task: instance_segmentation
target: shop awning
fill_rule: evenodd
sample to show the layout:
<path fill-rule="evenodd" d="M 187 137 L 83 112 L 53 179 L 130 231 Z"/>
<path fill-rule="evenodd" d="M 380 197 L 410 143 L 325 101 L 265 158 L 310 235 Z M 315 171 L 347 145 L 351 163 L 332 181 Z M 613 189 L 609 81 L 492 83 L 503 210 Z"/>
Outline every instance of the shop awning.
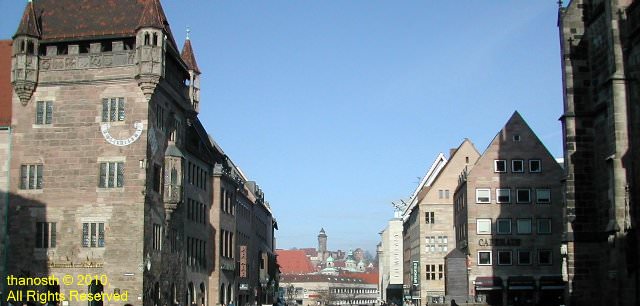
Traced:
<path fill-rule="evenodd" d="M 531 276 L 512 276 L 508 278 L 508 289 L 511 290 L 534 290 L 536 285 L 535 279 Z"/>
<path fill-rule="evenodd" d="M 503 288 L 502 279 L 499 277 L 476 277 L 475 282 L 475 289 L 478 290 L 502 290 Z"/>
<path fill-rule="evenodd" d="M 564 290 L 565 287 L 565 283 L 561 276 L 544 276 L 540 277 L 540 289 L 543 290 Z"/>

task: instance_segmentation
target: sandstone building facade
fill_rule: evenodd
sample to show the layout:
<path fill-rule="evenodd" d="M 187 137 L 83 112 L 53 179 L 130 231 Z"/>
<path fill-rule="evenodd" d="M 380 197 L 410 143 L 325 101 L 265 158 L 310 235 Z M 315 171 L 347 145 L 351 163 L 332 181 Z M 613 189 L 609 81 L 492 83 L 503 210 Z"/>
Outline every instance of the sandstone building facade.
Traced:
<path fill-rule="evenodd" d="M 495 305 L 562 305 L 564 290 L 561 271 L 564 262 L 561 253 L 561 239 L 563 231 L 561 178 L 562 169 L 520 115 L 516 111 L 471 168 L 462 171 L 454 195 L 454 219 L 456 249 L 468 256 L 465 271 L 470 300 Z"/>
<path fill-rule="evenodd" d="M 20 277 L 40 277 L 50 275 L 98 275 L 88 285 L 80 282 L 37 288 L 42 291 L 67 293 L 73 289 L 83 293 L 127 293 L 129 305 L 212 305 L 237 301 L 265 303 L 271 301 L 277 286 L 273 240 L 276 224 L 262 191 L 245 177 L 207 134 L 198 117 L 200 106 L 199 69 L 188 37 L 180 52 L 159 0 L 106 2 L 95 0 L 82 2 L 70 1 L 36 0 L 28 3 L 13 39 L 11 58 L 11 82 L 13 89 L 11 126 L 10 201 L 8 233 L 11 254 L 8 259 L 8 273 Z M 241 209 L 243 223 L 236 217 L 239 205 Z M 250 271 L 242 275 L 243 263 Z"/>
<path fill-rule="evenodd" d="M 638 91 L 639 51 L 640 2 L 632 0 L 573 0 L 565 7 L 560 7 L 558 23 L 562 58 L 564 113 L 561 119 L 563 124 L 566 177 L 566 209 L 564 245 L 567 250 L 568 269 L 566 278 L 569 284 L 567 304 L 574 305 L 605 303 L 613 305 L 636 305 L 640 304 L 639 263 L 638 207 L 640 174 L 640 152 Z"/>
<path fill-rule="evenodd" d="M 414 193 L 404 213 L 404 244 L 405 263 L 404 268 L 405 284 L 411 284 L 409 291 L 415 304 L 434 303 L 444 302 L 445 293 L 445 256 L 455 248 L 455 235 L 453 224 L 454 194 L 458 181 L 459 173 L 473 165 L 480 155 L 470 140 L 466 139 L 456 148 L 451 150 L 448 160 L 442 153 L 438 156 Z"/>

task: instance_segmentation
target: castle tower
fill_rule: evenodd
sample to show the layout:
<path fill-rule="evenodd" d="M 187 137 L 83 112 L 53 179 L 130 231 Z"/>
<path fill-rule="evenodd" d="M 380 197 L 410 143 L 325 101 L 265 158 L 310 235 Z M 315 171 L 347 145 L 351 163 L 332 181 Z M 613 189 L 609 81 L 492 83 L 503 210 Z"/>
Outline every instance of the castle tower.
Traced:
<path fill-rule="evenodd" d="M 167 37 L 164 32 L 166 21 L 160 4 L 158 0 L 153 0 L 147 2 L 139 22 L 136 35 L 136 63 L 138 68 L 136 78 L 146 98 L 149 100 L 161 78 L 164 77 L 166 43 Z"/>
<path fill-rule="evenodd" d="M 194 54 L 191 44 L 188 29 L 187 35 L 181 54 L 183 60 L 187 66 L 189 73 L 188 96 L 194 109 L 196 113 L 199 113 L 200 89 L 200 71 L 197 65 Z"/>
<path fill-rule="evenodd" d="M 38 56 L 39 40 L 41 33 L 37 20 L 33 4 L 30 0 L 22 16 L 21 22 L 13 38 L 11 82 L 23 106 L 27 104 L 34 92 L 38 77 Z"/>
<path fill-rule="evenodd" d="M 328 256 L 327 247 L 327 236 L 323 228 L 322 227 L 318 236 L 318 258 L 322 261 L 324 262 Z"/>

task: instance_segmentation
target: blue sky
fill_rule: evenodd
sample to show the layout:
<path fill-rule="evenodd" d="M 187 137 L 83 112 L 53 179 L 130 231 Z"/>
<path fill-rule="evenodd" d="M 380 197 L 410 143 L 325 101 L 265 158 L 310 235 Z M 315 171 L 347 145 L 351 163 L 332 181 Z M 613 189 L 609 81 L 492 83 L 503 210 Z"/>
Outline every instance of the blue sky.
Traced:
<path fill-rule="evenodd" d="M 321 227 L 326 228 L 329 249 L 365 248 L 374 254 L 380 233 L 393 213 L 391 202 L 409 197 L 437 154 L 458 146 L 464 138 L 470 138 L 482 152 L 515 110 L 519 111 L 554 156 L 562 157 L 561 125 L 558 119 L 562 113 L 562 90 L 557 20 L 557 1 L 482 1 L 474 0 L 452 1 L 292 1 L 257 1 L 163 0 L 163 5 L 178 44 L 182 46 L 188 25 L 191 29 L 191 39 L 202 75 L 201 120 L 209 132 L 249 178 L 259 183 L 272 207 L 280 228 L 277 234 L 278 248 L 315 247 L 317 234 Z M 9 39 L 16 30 L 26 1 L 0 0 L 0 39 Z"/>

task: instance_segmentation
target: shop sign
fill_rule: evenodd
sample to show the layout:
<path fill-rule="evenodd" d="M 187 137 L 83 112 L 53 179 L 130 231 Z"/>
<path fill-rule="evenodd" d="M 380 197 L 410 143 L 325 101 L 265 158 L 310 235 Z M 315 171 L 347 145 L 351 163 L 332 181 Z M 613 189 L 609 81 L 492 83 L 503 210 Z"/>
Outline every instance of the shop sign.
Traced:
<path fill-rule="evenodd" d="M 413 261 L 412 264 L 412 284 L 414 285 L 418 285 L 419 283 L 419 262 L 417 261 Z"/>
<path fill-rule="evenodd" d="M 520 246 L 521 244 L 521 239 L 513 238 L 483 238 L 478 240 L 478 245 L 483 247 L 490 246 Z"/>
<path fill-rule="evenodd" d="M 247 246 L 245 245 L 241 245 L 240 248 L 240 270 L 239 275 L 242 279 L 247 277 Z"/>
<path fill-rule="evenodd" d="M 241 283 L 240 285 L 239 283 L 239 290 L 249 290 L 249 285 L 245 283 Z"/>

